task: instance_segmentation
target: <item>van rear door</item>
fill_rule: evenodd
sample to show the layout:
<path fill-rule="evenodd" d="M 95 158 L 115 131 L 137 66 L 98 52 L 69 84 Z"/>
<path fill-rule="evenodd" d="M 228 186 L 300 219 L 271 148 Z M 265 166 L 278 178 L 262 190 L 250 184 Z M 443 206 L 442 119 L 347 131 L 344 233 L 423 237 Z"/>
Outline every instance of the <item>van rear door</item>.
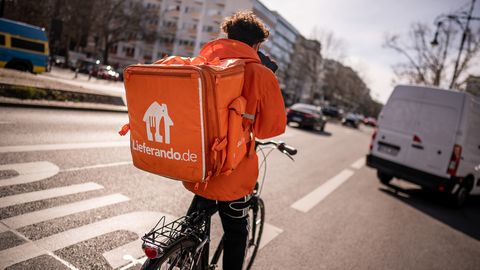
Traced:
<path fill-rule="evenodd" d="M 447 169 L 455 142 L 456 134 L 458 127 L 461 108 L 448 105 L 430 103 L 434 102 L 431 98 L 418 102 L 419 109 L 416 115 L 413 132 L 411 135 L 410 147 L 404 164 L 409 167 L 440 176 L 447 177 Z"/>
<path fill-rule="evenodd" d="M 390 99 L 383 109 L 380 115 L 378 125 L 378 129 L 372 153 L 377 156 L 403 165 L 407 159 L 414 130 L 416 111 L 419 111 L 419 104 L 410 100 L 395 98 L 394 94 Z"/>

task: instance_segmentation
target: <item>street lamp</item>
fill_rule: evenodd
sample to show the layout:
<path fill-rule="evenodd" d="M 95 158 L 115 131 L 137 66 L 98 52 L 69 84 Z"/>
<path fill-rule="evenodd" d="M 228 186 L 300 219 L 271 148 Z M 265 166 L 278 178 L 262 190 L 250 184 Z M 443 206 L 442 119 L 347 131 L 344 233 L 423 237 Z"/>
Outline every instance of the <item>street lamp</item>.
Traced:
<path fill-rule="evenodd" d="M 437 23 L 437 29 L 434 38 L 431 42 L 431 46 L 438 46 L 438 38 L 439 30 L 442 25 L 444 20 L 452 20 L 456 22 L 460 27 L 463 31 L 460 45 L 458 55 L 456 60 L 453 74 L 451 82 L 449 88 L 452 89 L 455 82 L 458 76 L 458 70 L 459 64 L 465 41 L 467 37 L 470 33 L 469 25 L 471 20 L 480 20 L 480 17 L 472 17 L 472 15 L 475 3 L 476 0 L 472 0 L 471 7 L 468 15 L 464 15 L 450 14 L 441 16 L 436 19 Z M 466 20 L 465 26 L 461 20 Z M 467 13 L 462 13 L 465 14 Z"/>
<path fill-rule="evenodd" d="M 439 21 L 437 24 L 437 29 L 435 33 L 434 38 L 431 42 L 430 44 L 434 47 L 439 45 L 438 38 L 439 30 L 443 23 L 444 22 Z"/>

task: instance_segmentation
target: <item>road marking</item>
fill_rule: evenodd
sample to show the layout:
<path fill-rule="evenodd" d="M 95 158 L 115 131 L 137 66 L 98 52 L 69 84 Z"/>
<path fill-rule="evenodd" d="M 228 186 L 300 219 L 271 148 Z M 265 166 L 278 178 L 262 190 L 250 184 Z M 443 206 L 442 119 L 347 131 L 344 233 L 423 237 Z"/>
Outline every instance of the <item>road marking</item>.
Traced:
<path fill-rule="evenodd" d="M 9 227 L 15 229 L 52 219 L 69 215 L 114 204 L 124 202 L 129 200 L 129 198 L 121 194 L 115 194 L 111 195 L 85 200 L 81 201 L 56 207 L 46 209 L 25 214 L 9 218 L 2 220 L 3 223 Z"/>
<path fill-rule="evenodd" d="M 167 222 L 172 221 L 175 217 L 158 212 L 133 212 L 102 220 L 97 222 L 63 232 L 32 242 L 23 244 L 6 250 L 0 251 L 0 269 L 3 269 L 14 264 L 45 254 L 48 251 L 52 252 L 111 232 L 122 230 L 133 232 L 140 236 L 149 230 L 158 220 L 162 216 L 167 216 Z M 124 250 L 124 246 L 114 249 L 115 252 L 126 251 L 134 257 L 141 257 L 143 253 L 141 247 L 141 240 L 137 239 L 136 245 L 126 244 L 136 248 L 131 250 Z M 124 253 L 117 253 L 118 257 L 106 259 L 113 268 L 117 268 L 122 265 L 126 264 L 122 257 Z M 109 253 L 113 254 L 111 250 Z"/>
<path fill-rule="evenodd" d="M 0 121 L 0 124 L 10 124 L 13 122 L 4 121 Z"/>
<path fill-rule="evenodd" d="M 346 169 L 341 172 L 332 178 L 328 180 L 323 184 L 308 194 L 291 205 L 291 207 L 299 211 L 306 213 L 319 203 L 329 195 L 336 189 L 340 186 L 354 174 L 354 172 L 350 170 Z"/>
<path fill-rule="evenodd" d="M 31 145 L 9 146 L 4 146 L 0 147 L 0 153 L 21 152 L 44 151 L 61 150 L 84 149 L 95 148 L 124 147 L 130 145 L 130 141 L 114 141 L 110 142 L 98 142 L 82 143 L 60 144 L 53 144 Z"/>
<path fill-rule="evenodd" d="M 62 187 L 55 188 L 32 192 L 9 196 L 0 198 L 0 208 L 2 208 L 14 205 L 47 199 L 68 195 L 94 190 L 103 189 L 103 186 L 92 182 L 88 182 L 88 183 L 73 185 Z"/>
<path fill-rule="evenodd" d="M 95 165 L 89 166 L 81 167 L 77 167 L 65 169 L 60 170 L 63 172 L 76 171 L 81 170 L 92 169 L 101 168 L 118 166 L 134 164 L 133 163 L 132 161 L 124 161 L 126 162 L 121 162 L 102 164 Z"/>
<path fill-rule="evenodd" d="M 0 233 L 2 233 L 10 230 L 9 229 L 9 228 L 4 225 L 0 222 Z"/>
<path fill-rule="evenodd" d="M 270 224 L 266 223 L 264 223 L 264 227 L 262 236 L 260 244 L 259 249 L 262 249 L 264 247 L 275 238 L 283 232 L 283 230 Z"/>
<path fill-rule="evenodd" d="M 43 161 L 42 162 L 20 163 L 10 164 L 4 165 L 0 165 L 0 171 L 5 170 L 12 170 L 16 171 L 19 175 L 8 179 L 0 180 L 0 187 L 34 182 L 42 180 L 53 176 L 57 174 L 59 170 L 58 166 L 49 162 Z"/>
<path fill-rule="evenodd" d="M 365 165 L 366 159 L 367 158 L 363 157 L 359 159 L 358 160 L 351 164 L 351 167 L 358 170 L 359 169 L 360 169 Z"/>

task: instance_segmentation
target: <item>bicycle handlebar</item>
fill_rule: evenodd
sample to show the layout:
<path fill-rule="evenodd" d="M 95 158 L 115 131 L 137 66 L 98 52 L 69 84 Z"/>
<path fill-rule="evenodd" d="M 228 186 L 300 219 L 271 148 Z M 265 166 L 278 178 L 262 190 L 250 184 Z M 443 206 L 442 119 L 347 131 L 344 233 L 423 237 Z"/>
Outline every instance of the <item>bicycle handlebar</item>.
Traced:
<path fill-rule="evenodd" d="M 288 155 L 292 156 L 297 154 L 297 149 L 293 148 L 295 147 L 290 146 L 285 143 L 281 141 L 266 141 L 264 142 L 256 140 L 256 147 L 260 145 L 262 146 L 273 145 L 281 152 Z"/>

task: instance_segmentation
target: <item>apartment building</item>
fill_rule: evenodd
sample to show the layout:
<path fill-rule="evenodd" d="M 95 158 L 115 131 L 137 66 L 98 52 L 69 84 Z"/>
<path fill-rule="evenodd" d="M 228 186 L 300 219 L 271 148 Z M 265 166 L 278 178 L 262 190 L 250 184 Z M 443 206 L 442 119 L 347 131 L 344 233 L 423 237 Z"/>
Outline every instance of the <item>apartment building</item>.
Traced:
<path fill-rule="evenodd" d="M 146 16 L 145 20 L 149 31 L 154 33 L 154 38 L 120 42 L 110 50 L 110 63 L 123 67 L 133 63 L 150 63 L 167 55 L 196 56 L 205 43 L 222 36 L 220 28 L 223 18 L 230 15 L 239 10 L 252 10 L 266 25 L 270 32 L 269 40 L 263 44 L 262 49 L 276 61 L 279 68 L 276 74 L 279 80 L 280 86 L 287 104 L 301 100 L 310 102 L 318 87 L 315 81 L 318 74 L 316 66 L 320 58 L 319 42 L 310 42 L 301 35 L 299 31 L 278 13 L 269 9 L 258 0 L 131 0 L 141 2 L 153 16 Z M 313 63 L 311 67 L 302 68 L 302 64 Z M 293 57 L 296 52 L 300 53 L 299 57 Z"/>
<path fill-rule="evenodd" d="M 151 13 L 157 16 L 146 18 L 146 24 L 154 34 L 155 38 L 151 40 L 136 40 L 120 42 L 110 50 L 110 62 L 115 63 L 121 66 L 125 66 L 134 63 L 150 63 L 162 58 L 165 55 L 171 55 L 192 56 L 197 55 L 204 44 L 221 36 L 220 26 L 223 18 L 230 15 L 239 10 L 251 9 L 252 4 L 252 0 L 133 0 L 140 1 Z"/>

